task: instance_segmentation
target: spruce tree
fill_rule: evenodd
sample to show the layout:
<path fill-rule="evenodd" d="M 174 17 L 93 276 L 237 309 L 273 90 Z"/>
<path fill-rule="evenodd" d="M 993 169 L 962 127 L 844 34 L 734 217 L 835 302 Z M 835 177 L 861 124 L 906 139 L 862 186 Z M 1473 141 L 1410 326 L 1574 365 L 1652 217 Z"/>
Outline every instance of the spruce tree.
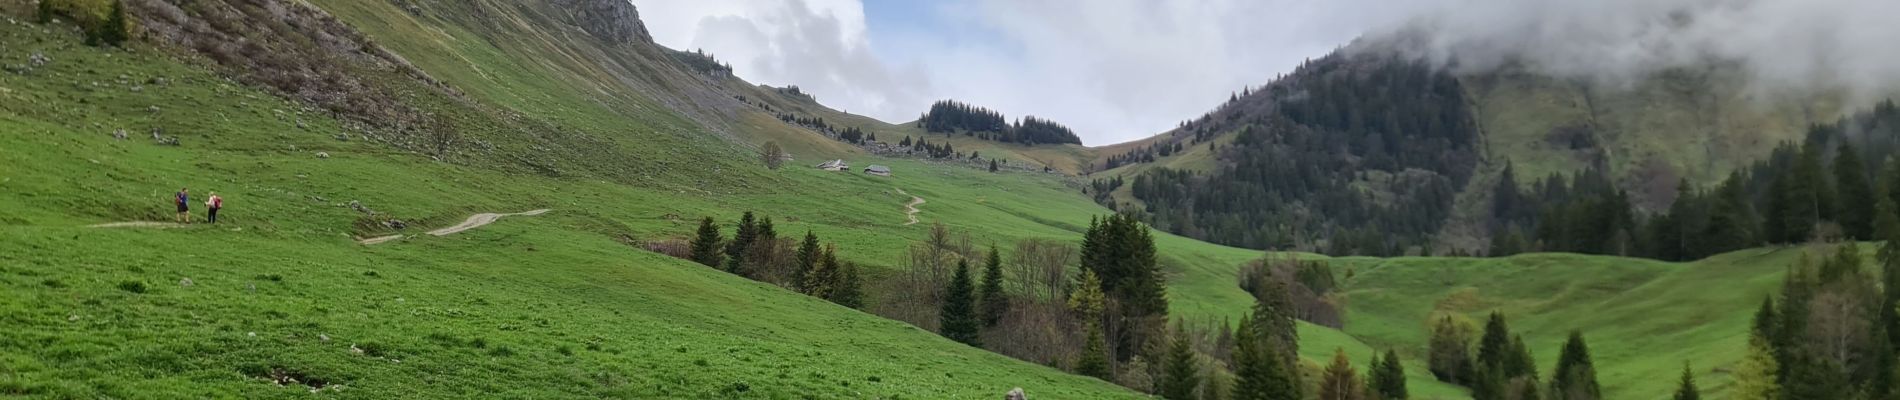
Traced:
<path fill-rule="evenodd" d="M 988 172 L 998 172 L 999 168 L 997 161 L 993 158 L 989 163 Z"/>
<path fill-rule="evenodd" d="M 729 272 L 742 276 L 750 276 L 749 272 L 744 270 L 746 252 L 758 238 L 758 228 L 752 212 L 748 211 L 743 214 L 732 241 L 727 243 L 725 250 L 725 269 Z"/>
<path fill-rule="evenodd" d="M 36 14 L 37 23 L 44 24 L 50 23 L 54 17 L 55 11 L 52 3 L 55 0 L 39 0 L 37 5 Z"/>
<path fill-rule="evenodd" d="M 842 277 L 839 262 L 836 257 L 836 249 L 834 245 L 826 244 L 819 254 L 818 260 L 814 264 L 814 268 L 808 273 L 804 293 L 811 296 L 823 299 L 833 299 L 834 293 L 838 287 Z"/>
<path fill-rule="evenodd" d="M 1759 335 L 1751 335 L 1748 344 L 1746 357 L 1735 367 L 1733 399 L 1740 400 L 1778 400 L 1781 390 L 1778 382 L 1779 367 L 1768 339 Z"/>
<path fill-rule="evenodd" d="M 988 327 L 995 327 L 1009 310 L 1010 304 L 1006 294 L 1003 289 L 1003 273 L 998 250 L 993 245 L 987 258 L 982 278 L 982 283 L 980 289 L 980 308 L 983 326 Z"/>
<path fill-rule="evenodd" d="M 837 268 L 839 279 L 830 294 L 830 300 L 837 304 L 850 308 L 858 309 L 863 307 L 863 295 L 858 267 L 855 263 L 843 262 L 838 264 Z"/>
<path fill-rule="evenodd" d="M 1449 383 L 1462 385 L 1475 382 L 1475 369 L 1469 351 L 1469 339 L 1462 326 L 1448 314 L 1434 322 L 1431 328 L 1432 332 L 1428 340 L 1428 364 L 1430 372 L 1439 380 Z"/>
<path fill-rule="evenodd" d="M 959 260 L 952 278 L 945 290 L 945 296 L 940 315 L 940 332 L 943 337 L 975 347 L 981 347 L 979 335 L 980 322 L 978 318 L 975 301 L 975 287 L 970 275 L 967 261 Z"/>
<path fill-rule="evenodd" d="M 1688 363 L 1685 363 L 1679 382 L 1677 390 L 1672 400 L 1699 400 L 1700 396 Z"/>
<path fill-rule="evenodd" d="M 815 284 L 810 278 L 812 271 L 816 269 L 822 255 L 818 238 L 809 230 L 795 255 L 795 263 L 792 273 L 791 284 L 796 291 L 810 295 Z"/>
<path fill-rule="evenodd" d="M 1167 353 L 1162 380 L 1157 386 L 1157 392 L 1162 398 L 1170 400 L 1194 400 L 1196 388 L 1200 385 L 1200 373 L 1191 340 L 1183 323 L 1177 322 L 1172 342 Z"/>
<path fill-rule="evenodd" d="M 1389 400 L 1403 400 L 1409 398 L 1404 368 L 1395 350 L 1388 350 L 1383 358 L 1379 359 L 1379 363 L 1375 366 L 1368 366 L 1375 372 L 1372 384 L 1380 399 Z"/>
<path fill-rule="evenodd" d="M 1558 363 L 1550 383 L 1550 398 L 1554 400 L 1597 400 L 1602 399 L 1593 364 L 1588 349 L 1580 332 L 1572 331 L 1560 354 Z"/>
<path fill-rule="evenodd" d="M 1320 400 L 1365 400 L 1364 385 L 1355 369 L 1350 363 L 1342 348 L 1337 348 L 1331 364 L 1324 370 L 1318 392 Z"/>
<path fill-rule="evenodd" d="M 712 217 L 704 217 L 699 227 L 696 236 L 690 243 L 691 255 L 691 260 L 710 267 L 719 267 L 722 256 L 720 252 L 722 239 L 717 225 Z"/>
<path fill-rule="evenodd" d="M 1105 304 L 1105 295 L 1101 290 L 1101 281 L 1092 271 L 1084 269 L 1078 280 L 1076 288 L 1069 298 L 1069 307 L 1083 323 L 1085 331 L 1085 339 L 1083 351 L 1078 357 L 1075 368 L 1077 374 L 1099 378 L 1106 381 L 1112 381 L 1106 356 L 1106 345 L 1102 326 L 1103 312 Z"/>
<path fill-rule="evenodd" d="M 1836 219 L 1847 236 L 1854 240 L 1874 240 L 1875 207 L 1877 200 L 1868 178 L 1866 167 L 1853 147 L 1844 140 L 1840 146 L 1834 165 L 1835 181 L 1838 190 L 1836 202 L 1838 211 Z"/>
<path fill-rule="evenodd" d="M 1877 216 L 1875 224 L 1875 240 L 1879 240 L 1881 244 L 1876 254 L 1876 260 L 1882 272 L 1882 297 L 1876 322 L 1886 333 L 1885 341 L 1883 349 L 1889 352 L 1900 351 L 1900 312 L 1895 309 L 1900 306 L 1900 207 L 1896 207 L 1894 200 L 1886 196 L 1878 196 Z M 1900 367 L 1899 353 L 1877 358 L 1879 364 L 1869 388 L 1876 394 L 1891 394 L 1900 389 L 1895 381 L 1895 374 Z"/>
<path fill-rule="evenodd" d="M 1473 400 L 1505 400 L 1506 380 L 1497 370 L 1483 368 L 1481 365 L 1475 375 L 1474 382 L 1469 385 L 1472 391 Z"/>
<path fill-rule="evenodd" d="M 130 39 L 130 23 L 127 17 L 122 0 L 116 0 L 111 3 L 106 21 L 98 29 L 97 35 L 99 44 L 114 46 L 121 46 L 126 41 Z"/>
<path fill-rule="evenodd" d="M 1488 372 L 1493 372 L 1499 378 L 1509 378 L 1510 376 L 1503 375 L 1504 364 L 1511 350 L 1511 341 L 1506 323 L 1502 314 L 1494 311 L 1490 314 L 1479 342 L 1478 353 L 1478 367 Z"/>
<path fill-rule="evenodd" d="M 1236 400 L 1277 400 L 1302 398 L 1300 384 L 1296 370 L 1289 370 L 1279 351 L 1262 337 L 1261 329 L 1255 325 L 1250 317 L 1243 317 L 1236 333 L 1235 368 L 1236 382 L 1232 398 Z"/>
<path fill-rule="evenodd" d="M 1514 336 L 1511 345 L 1511 353 L 1503 362 L 1504 376 L 1508 378 L 1523 378 L 1536 379 L 1537 373 L 1534 359 L 1521 336 Z"/>

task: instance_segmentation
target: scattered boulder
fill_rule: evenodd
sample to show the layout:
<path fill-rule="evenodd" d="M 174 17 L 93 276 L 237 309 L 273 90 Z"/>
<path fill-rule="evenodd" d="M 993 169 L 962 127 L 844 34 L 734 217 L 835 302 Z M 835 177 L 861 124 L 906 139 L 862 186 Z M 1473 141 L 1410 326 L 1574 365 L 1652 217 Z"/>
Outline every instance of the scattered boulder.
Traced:
<path fill-rule="evenodd" d="M 318 152 L 317 151 L 316 156 L 321 159 L 325 159 L 330 158 L 330 155 L 326 152 Z"/>
<path fill-rule="evenodd" d="M 44 66 L 52 61 L 52 60 L 41 52 L 36 51 L 29 56 L 28 63 L 35 68 Z"/>
<path fill-rule="evenodd" d="M 365 206 L 356 200 L 352 200 L 348 203 L 348 207 L 353 210 L 367 214 L 375 214 L 373 210 Z"/>
<path fill-rule="evenodd" d="M 1004 399 L 1007 400 L 1027 400 L 1027 397 L 1022 388 L 1014 388 L 1006 393 Z"/>
<path fill-rule="evenodd" d="M 124 129 L 118 129 L 114 131 L 113 136 L 116 140 L 127 140 L 130 134 Z"/>
<path fill-rule="evenodd" d="M 194 286 L 194 281 L 189 278 L 183 278 L 179 283 L 181 287 L 190 287 Z"/>
<path fill-rule="evenodd" d="M 384 225 L 391 229 L 397 230 L 401 230 L 406 228 L 406 224 L 404 221 L 396 219 L 390 219 L 392 220 L 385 221 Z"/>
<path fill-rule="evenodd" d="M 158 106 L 154 105 L 148 107 L 147 111 L 151 113 L 156 114 L 160 112 L 161 110 L 162 109 Z"/>

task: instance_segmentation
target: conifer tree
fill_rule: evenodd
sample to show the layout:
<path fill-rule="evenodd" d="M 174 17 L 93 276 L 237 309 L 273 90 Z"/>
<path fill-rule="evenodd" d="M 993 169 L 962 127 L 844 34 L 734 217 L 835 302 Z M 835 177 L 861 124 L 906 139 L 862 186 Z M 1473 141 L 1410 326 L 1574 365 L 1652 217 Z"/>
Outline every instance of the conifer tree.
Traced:
<path fill-rule="evenodd" d="M 1365 400 L 1364 385 L 1358 373 L 1350 363 L 1342 348 L 1337 348 L 1332 363 L 1324 370 L 1318 392 L 1320 400 Z"/>
<path fill-rule="evenodd" d="M 1157 392 L 1162 398 L 1170 400 L 1191 400 L 1195 398 L 1195 392 L 1200 383 L 1200 374 L 1192 343 L 1183 322 L 1177 322 L 1172 342 L 1167 353 L 1162 380 L 1157 386 Z"/>
<path fill-rule="evenodd" d="M 1378 362 L 1368 368 L 1373 371 L 1371 385 L 1379 398 L 1385 400 L 1403 400 L 1409 398 L 1403 366 L 1396 351 L 1388 350 L 1383 358 L 1375 358 Z"/>
<path fill-rule="evenodd" d="M 1100 280 L 1092 271 L 1084 269 L 1078 281 L 1076 290 L 1070 295 L 1069 306 L 1083 322 L 1085 331 L 1084 349 L 1076 362 L 1076 374 L 1095 377 L 1107 381 L 1112 379 L 1106 357 L 1106 345 L 1101 322 L 1106 296 L 1102 293 Z"/>
<path fill-rule="evenodd" d="M 1287 364 L 1281 361 L 1284 357 L 1262 335 L 1261 329 L 1255 325 L 1250 317 L 1243 317 L 1236 333 L 1235 368 L 1236 382 L 1233 394 L 1233 400 L 1277 400 L 1302 398 L 1300 384 L 1296 370 L 1289 370 Z"/>
<path fill-rule="evenodd" d="M 986 260 L 980 291 L 980 308 L 983 326 L 988 327 L 994 327 L 1000 322 L 1010 307 L 1009 300 L 1003 289 L 1003 272 L 999 252 L 993 245 Z"/>
<path fill-rule="evenodd" d="M 770 242 L 777 239 L 775 228 L 772 219 L 769 217 L 764 217 L 759 223 L 757 229 L 758 234 L 755 242 Z"/>
<path fill-rule="evenodd" d="M 1495 370 L 1480 366 L 1474 377 L 1474 382 L 1469 385 L 1472 391 L 1473 400 L 1505 400 L 1506 380 Z"/>
<path fill-rule="evenodd" d="M 691 253 L 690 258 L 694 261 L 710 267 L 719 267 L 722 256 L 720 249 L 722 239 L 717 225 L 712 217 L 704 217 L 699 227 L 696 236 L 690 243 Z"/>
<path fill-rule="evenodd" d="M 999 168 L 997 161 L 994 159 L 989 160 L 988 172 L 998 172 Z"/>
<path fill-rule="evenodd" d="M 1685 363 L 1679 382 L 1677 390 L 1672 400 L 1700 400 L 1700 396 L 1689 365 Z"/>
<path fill-rule="evenodd" d="M 1509 355 L 1511 348 L 1510 335 L 1502 314 L 1494 311 L 1490 314 L 1479 342 L 1478 353 L 1478 367 L 1489 372 L 1494 372 L 1498 378 L 1510 378 L 1503 374 L 1505 360 Z"/>
<path fill-rule="evenodd" d="M 1735 369 L 1734 375 L 1735 387 L 1732 399 L 1741 400 L 1778 400 L 1781 390 L 1778 382 L 1779 367 L 1773 350 L 1768 339 L 1757 334 L 1750 337 L 1745 358 Z"/>
<path fill-rule="evenodd" d="M 727 243 L 725 250 L 725 269 L 729 272 L 742 276 L 749 276 L 749 272 L 744 270 L 746 252 L 758 238 L 758 228 L 752 212 L 748 211 L 743 214 L 732 241 Z"/>
<path fill-rule="evenodd" d="M 812 273 L 817 267 L 822 255 L 819 241 L 813 232 L 809 231 L 795 254 L 795 262 L 791 284 L 795 290 L 808 295 L 812 293 L 812 289 L 816 283 L 811 278 Z"/>
<path fill-rule="evenodd" d="M 99 44 L 114 46 L 120 46 L 130 38 L 130 23 L 127 17 L 122 0 L 116 0 L 111 3 L 106 20 L 98 29 L 97 37 Z"/>
<path fill-rule="evenodd" d="M 940 332 L 943 337 L 975 347 L 981 347 L 979 335 L 980 322 L 978 318 L 975 301 L 975 287 L 970 275 L 967 261 L 960 260 L 953 275 L 945 290 L 945 296 L 940 315 Z"/>
<path fill-rule="evenodd" d="M 1572 331 L 1560 354 L 1558 363 L 1550 383 L 1550 398 L 1554 400 L 1597 400 L 1602 399 L 1593 364 L 1588 349 L 1580 332 Z"/>
<path fill-rule="evenodd" d="M 37 23 L 44 24 L 50 23 L 54 17 L 55 11 L 52 2 L 55 0 L 40 0 L 37 2 L 36 17 Z"/>
<path fill-rule="evenodd" d="M 839 279 L 831 292 L 830 300 L 835 303 L 849 308 L 858 309 L 863 307 L 863 295 L 858 267 L 855 263 L 843 262 L 838 264 L 837 268 Z"/>
<path fill-rule="evenodd" d="M 1504 376 L 1508 378 L 1525 378 L 1536 379 L 1537 373 L 1534 359 L 1521 336 L 1513 336 L 1510 355 L 1504 360 L 1503 365 Z"/>
<path fill-rule="evenodd" d="M 834 294 L 841 281 L 840 265 L 836 257 L 836 249 L 834 245 L 826 244 L 819 254 L 818 260 L 814 264 L 814 268 L 808 273 L 804 293 L 811 296 L 823 299 L 833 299 Z"/>
<path fill-rule="evenodd" d="M 1840 146 L 1834 165 L 1835 180 L 1838 190 L 1836 202 L 1838 211 L 1837 220 L 1848 237 L 1855 240 L 1874 240 L 1875 207 L 1877 200 L 1868 178 L 1866 167 L 1853 147 L 1844 140 Z"/>
<path fill-rule="evenodd" d="M 1469 352 L 1469 340 L 1464 328 L 1448 314 L 1433 322 L 1428 343 L 1428 364 L 1430 372 L 1441 381 L 1454 384 L 1468 384 L 1475 381 L 1475 368 Z"/>

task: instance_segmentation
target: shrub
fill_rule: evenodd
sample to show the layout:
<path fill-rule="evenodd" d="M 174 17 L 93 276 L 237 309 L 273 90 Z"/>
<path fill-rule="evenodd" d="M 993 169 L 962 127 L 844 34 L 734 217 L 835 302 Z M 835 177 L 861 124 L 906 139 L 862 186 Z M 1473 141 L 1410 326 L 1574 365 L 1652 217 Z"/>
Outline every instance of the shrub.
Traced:
<path fill-rule="evenodd" d="M 121 290 L 132 293 L 142 294 L 147 292 L 147 285 L 141 281 L 129 280 L 120 282 L 117 287 Z"/>
<path fill-rule="evenodd" d="M 37 23 L 44 24 L 50 23 L 54 17 L 55 11 L 53 5 L 53 0 L 40 0 L 37 5 L 36 14 L 36 19 Z"/>
<path fill-rule="evenodd" d="M 665 240 L 648 241 L 644 243 L 642 247 L 646 250 L 681 259 L 689 259 L 691 256 L 691 246 L 687 241 L 680 239 L 667 239 Z"/>

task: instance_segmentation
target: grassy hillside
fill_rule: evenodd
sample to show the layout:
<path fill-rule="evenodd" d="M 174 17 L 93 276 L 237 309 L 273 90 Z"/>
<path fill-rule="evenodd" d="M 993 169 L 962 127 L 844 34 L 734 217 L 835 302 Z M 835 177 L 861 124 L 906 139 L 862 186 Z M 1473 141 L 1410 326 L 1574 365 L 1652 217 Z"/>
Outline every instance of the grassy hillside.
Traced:
<path fill-rule="evenodd" d="M 1134 398 L 1134 392 L 963 346 L 908 326 L 637 249 L 626 241 L 686 237 L 699 215 L 731 221 L 748 209 L 776 218 L 780 233 L 809 230 L 839 245 L 843 256 L 885 274 L 934 221 L 973 234 L 980 246 L 1030 238 L 1077 240 L 1090 217 L 1109 212 L 1082 196 L 1074 178 L 1038 173 L 995 173 L 928 162 L 874 157 L 726 100 L 728 92 L 670 64 L 652 62 L 648 50 L 591 43 L 579 29 L 548 22 L 557 15 L 541 2 L 433 2 L 414 15 L 382 0 L 316 0 L 321 6 L 466 95 L 419 102 L 497 148 L 438 159 L 361 138 L 346 120 L 223 78 L 209 62 L 138 45 L 130 52 L 83 47 L 72 28 L 0 25 L 0 64 L 24 64 L 37 51 L 53 61 L 24 72 L 0 73 L 0 173 L 0 248 L 27 250 L 0 253 L 0 373 L 0 393 L 45 397 L 292 397 L 312 390 L 347 398 L 433 397 L 980 398 L 1021 385 L 1038 398 Z M 1356 272 L 1346 285 L 1351 307 L 1345 330 L 1302 325 L 1302 355 L 1317 363 L 1341 348 L 1357 361 L 1390 347 L 1405 355 L 1417 398 L 1462 398 L 1462 390 L 1430 380 L 1422 362 L 1424 317 L 1438 308 L 1477 315 L 1495 308 L 1511 314 L 1548 371 L 1563 333 L 1578 328 L 1588 333 L 1611 398 L 1661 398 L 1681 360 L 1694 360 L 1706 386 L 1724 386 L 1723 369 L 1739 356 L 1746 317 L 1795 252 L 1755 250 L 1686 265 L 1571 255 L 1530 255 L 1498 260 L 1416 258 L 1336 260 Z M 1174 315 L 1197 320 L 1238 317 L 1252 301 L 1234 285 L 1234 270 L 1261 253 L 1156 234 Z M 169 195 L 180 186 L 225 197 L 223 224 L 151 228 L 87 228 L 96 223 L 170 220 Z M 984 141 L 966 148 L 1015 159 L 1083 159 L 1095 150 L 1046 146 L 1020 149 Z M 549 208 L 546 215 L 515 217 L 453 236 L 416 235 L 480 212 L 512 212 Z M 811 154 L 893 166 L 895 178 L 803 169 Z M 782 142 L 801 160 L 775 172 L 753 162 L 751 147 L 768 140 Z M 920 225 L 905 226 L 900 190 L 925 198 Z M 371 247 L 352 239 L 393 233 L 418 236 Z M 180 147 L 153 144 L 151 129 L 180 140 Z M 1206 152 L 1196 147 L 1168 162 L 1193 163 Z M 412 226 L 398 231 L 377 223 L 391 216 Z M 374 219 L 347 206 L 354 201 L 380 214 Z M 478 24 L 482 14 L 507 23 Z"/>
<path fill-rule="evenodd" d="M 1001 244 L 1029 236 L 1073 240 L 1091 216 L 1104 213 L 1055 175 L 990 173 L 905 160 L 861 159 L 895 166 L 895 179 L 795 168 L 772 172 L 741 159 L 679 168 L 651 187 L 582 174 L 555 178 L 472 161 L 442 162 L 368 141 L 335 139 L 347 123 L 243 86 L 149 48 L 115 52 L 79 46 L 72 31 L 10 24 L 0 43 L 44 54 L 55 61 L 24 74 L 0 75 L 6 131 L 0 153 L 6 247 L 33 250 L 7 254 L 1 305 L 15 311 L 0 380 L 10 393 L 58 397 L 107 395 L 279 397 L 316 388 L 371 398 L 419 392 L 455 397 L 500 393 L 521 397 L 667 396 L 708 397 L 744 392 L 770 396 L 859 397 L 989 396 L 1015 385 L 1058 398 L 1101 398 L 1129 394 L 1110 385 L 957 345 L 919 330 L 635 249 L 616 239 L 684 237 L 698 215 L 715 215 L 728 222 L 745 209 L 779 218 L 781 231 L 811 230 L 842 247 L 845 258 L 875 266 L 891 266 L 904 246 L 924 233 L 925 225 L 904 226 L 899 189 L 929 199 L 920 216 Z M 1177 273 L 1175 297 L 1186 316 L 1238 315 L 1247 301 L 1231 283 L 1231 267 L 1257 254 L 1163 235 L 1164 260 Z M 97 223 L 170 220 L 169 195 L 179 187 L 221 194 L 229 204 L 218 226 L 136 229 L 86 228 Z M 452 237 L 421 236 L 366 248 L 352 239 L 446 226 L 476 212 L 508 212 L 552 208 L 543 216 L 515 217 Z M 636 156 L 657 150 L 641 140 L 680 120 L 605 113 L 603 125 L 625 124 L 612 139 Z M 1311 353 L 1322 357 L 1334 346 L 1364 348 L 1336 333 Z M 181 141 L 177 147 L 153 144 L 151 127 Z M 389 216 L 412 225 L 405 231 L 375 225 Z M 378 212 L 374 220 L 347 206 L 353 201 Z M 292 377 L 315 386 L 274 383 Z"/>

